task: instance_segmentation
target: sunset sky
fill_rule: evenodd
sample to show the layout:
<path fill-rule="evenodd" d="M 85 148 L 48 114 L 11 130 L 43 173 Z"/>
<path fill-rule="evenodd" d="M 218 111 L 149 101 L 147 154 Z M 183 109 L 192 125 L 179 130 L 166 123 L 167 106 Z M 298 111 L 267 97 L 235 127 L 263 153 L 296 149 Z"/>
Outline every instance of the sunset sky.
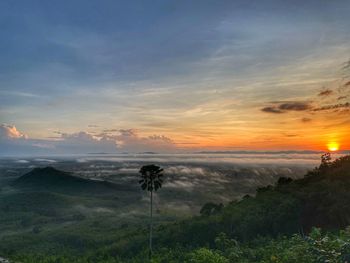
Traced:
<path fill-rule="evenodd" d="M 325 150 L 329 144 L 339 145 L 340 149 L 350 149 L 350 4 L 348 0 L 322 1 L 282 1 L 278 0 L 262 1 L 83 1 L 15 1 L 0 1 L 0 154 L 29 153 L 63 153 L 160 151 L 165 152 L 210 150 Z"/>

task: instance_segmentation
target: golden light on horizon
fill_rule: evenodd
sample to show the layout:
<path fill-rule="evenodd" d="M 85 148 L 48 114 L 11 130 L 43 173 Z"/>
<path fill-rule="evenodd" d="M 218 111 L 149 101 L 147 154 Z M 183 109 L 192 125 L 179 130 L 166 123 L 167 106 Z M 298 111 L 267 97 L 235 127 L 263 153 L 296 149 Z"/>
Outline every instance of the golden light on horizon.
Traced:
<path fill-rule="evenodd" d="M 334 152 L 334 151 L 338 151 L 339 149 L 339 144 L 335 142 L 330 142 L 327 146 L 329 151 Z"/>

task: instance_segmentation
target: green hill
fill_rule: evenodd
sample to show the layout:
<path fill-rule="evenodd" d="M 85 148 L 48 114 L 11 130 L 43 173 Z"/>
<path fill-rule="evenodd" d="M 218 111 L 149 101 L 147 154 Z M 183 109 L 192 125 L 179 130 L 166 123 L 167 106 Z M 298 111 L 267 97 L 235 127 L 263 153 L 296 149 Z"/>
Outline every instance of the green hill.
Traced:
<path fill-rule="evenodd" d="M 25 189 L 33 191 L 46 191 L 72 193 L 90 193 L 97 194 L 99 193 L 104 194 L 113 192 L 118 191 L 129 191 L 132 187 L 125 185 L 121 185 L 113 183 L 107 181 L 93 180 L 83 178 L 75 176 L 70 173 L 58 170 L 52 167 L 46 167 L 44 168 L 35 168 L 28 173 L 20 177 L 13 182 L 13 186 L 17 188 Z"/>

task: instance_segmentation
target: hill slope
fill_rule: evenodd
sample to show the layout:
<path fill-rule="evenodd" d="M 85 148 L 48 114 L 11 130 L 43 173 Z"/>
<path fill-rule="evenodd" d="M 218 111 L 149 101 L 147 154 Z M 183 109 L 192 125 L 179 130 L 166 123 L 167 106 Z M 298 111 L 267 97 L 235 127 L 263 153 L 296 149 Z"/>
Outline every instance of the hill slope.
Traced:
<path fill-rule="evenodd" d="M 275 236 L 279 234 L 290 234 L 294 233 L 307 234 L 313 226 L 329 230 L 335 230 L 344 228 L 350 225 L 350 156 L 345 156 L 325 166 L 321 166 L 308 174 L 302 179 L 294 181 L 286 178 L 281 178 L 276 186 L 270 186 L 258 189 L 255 197 L 247 197 L 242 200 L 232 202 L 221 210 L 208 216 L 204 215 L 188 221 L 183 221 L 178 225 L 168 226 L 166 231 L 161 230 L 159 236 L 160 242 L 171 243 L 171 239 L 180 240 L 184 243 L 201 244 L 211 243 L 221 231 L 232 237 L 241 240 L 249 240 L 259 235 L 266 236 Z"/>
<path fill-rule="evenodd" d="M 350 156 L 346 156 L 329 163 L 326 168 L 321 166 L 308 174 L 302 179 L 294 181 L 288 178 L 281 178 L 277 185 L 258 189 L 255 197 L 247 196 L 241 200 L 232 202 L 220 210 L 214 210 L 210 213 L 204 213 L 200 216 L 170 224 L 159 226 L 154 232 L 154 243 L 161 247 L 175 247 L 180 246 L 193 248 L 203 246 L 214 246 L 216 238 L 222 233 L 233 239 L 244 242 L 250 242 L 258 237 L 276 237 L 280 235 L 289 235 L 297 233 L 303 236 L 309 233 L 312 227 L 319 227 L 326 230 L 334 231 L 345 228 L 350 225 Z M 128 256 L 141 249 L 137 244 L 147 244 L 147 230 L 141 235 L 136 234 L 129 242 L 118 241 L 112 246 L 111 251 L 117 251 Z"/>
<path fill-rule="evenodd" d="M 83 192 L 98 193 L 109 193 L 114 191 L 127 190 L 131 189 L 127 186 L 123 186 L 115 184 L 110 182 L 104 181 L 100 181 L 87 179 L 75 176 L 70 173 L 58 170 L 52 167 L 47 167 L 43 168 L 34 168 L 33 170 L 17 179 L 14 181 L 13 186 L 19 188 L 33 190 L 38 191 L 40 190 L 58 192 L 66 192 L 79 193 Z"/>

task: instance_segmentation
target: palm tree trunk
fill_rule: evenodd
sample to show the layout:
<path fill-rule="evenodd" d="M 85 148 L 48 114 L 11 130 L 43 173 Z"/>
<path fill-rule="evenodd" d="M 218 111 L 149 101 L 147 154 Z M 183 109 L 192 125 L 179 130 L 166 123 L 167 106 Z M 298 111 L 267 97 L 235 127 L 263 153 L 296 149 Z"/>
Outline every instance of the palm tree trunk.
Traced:
<path fill-rule="evenodd" d="M 151 195 L 150 210 L 150 228 L 149 245 L 149 257 L 151 261 L 152 258 L 152 240 L 153 224 L 153 191 L 151 191 Z"/>

